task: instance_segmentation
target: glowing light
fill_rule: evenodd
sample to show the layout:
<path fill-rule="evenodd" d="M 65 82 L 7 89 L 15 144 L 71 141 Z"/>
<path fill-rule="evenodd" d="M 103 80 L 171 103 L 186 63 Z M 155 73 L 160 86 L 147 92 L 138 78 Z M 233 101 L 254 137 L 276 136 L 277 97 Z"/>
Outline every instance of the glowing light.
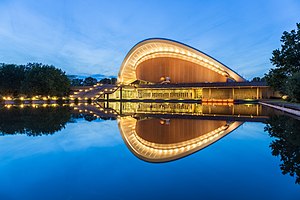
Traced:
<path fill-rule="evenodd" d="M 118 82 L 128 84 L 136 80 L 136 75 L 135 70 L 138 65 L 146 60 L 152 59 L 158 57 L 169 57 L 178 58 L 198 64 L 201 66 L 208 68 L 226 77 L 231 77 L 237 81 L 244 81 L 244 79 L 234 72 L 222 64 L 201 52 L 191 48 L 185 45 L 172 41 L 166 40 L 155 39 L 151 40 L 148 40 L 138 44 L 128 53 L 128 57 L 125 58 L 121 67 L 118 78 Z"/>

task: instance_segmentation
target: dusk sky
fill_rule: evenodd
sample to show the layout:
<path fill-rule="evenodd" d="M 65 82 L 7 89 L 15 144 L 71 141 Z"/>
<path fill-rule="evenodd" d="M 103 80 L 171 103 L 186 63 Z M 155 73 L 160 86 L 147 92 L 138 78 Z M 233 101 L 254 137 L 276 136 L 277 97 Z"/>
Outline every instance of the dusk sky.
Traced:
<path fill-rule="evenodd" d="M 116 76 L 123 59 L 129 50 L 138 42 L 147 38 L 158 37 L 172 39 L 194 47 L 212 56 L 234 70 L 247 79 L 257 76 L 261 76 L 269 70 L 271 65 L 269 60 L 273 50 L 280 47 L 280 38 L 283 31 L 289 31 L 296 28 L 296 23 L 300 21 L 300 0 L 266 0 L 232 1 L 228 0 L 196 1 L 129 1 L 55 0 L 0 0 L 0 63 L 10 63 L 25 64 L 29 62 L 40 62 L 61 68 L 69 74 L 85 75 L 96 74 L 102 74 L 108 76 Z"/>

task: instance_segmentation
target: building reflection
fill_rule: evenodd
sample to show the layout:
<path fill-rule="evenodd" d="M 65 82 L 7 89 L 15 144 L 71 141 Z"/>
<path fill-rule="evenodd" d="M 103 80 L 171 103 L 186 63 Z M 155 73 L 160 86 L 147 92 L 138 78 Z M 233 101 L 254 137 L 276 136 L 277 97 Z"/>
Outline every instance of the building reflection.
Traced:
<path fill-rule="evenodd" d="M 101 102 L 103 103 L 92 105 L 79 105 L 74 108 L 79 113 L 87 113 L 92 114 L 96 117 L 117 118 L 120 132 L 124 141 L 133 154 L 144 161 L 153 162 L 165 162 L 175 160 L 191 154 L 204 148 L 222 138 L 236 129 L 242 124 L 247 121 L 263 122 L 268 119 L 267 110 L 259 104 L 216 104 L 212 105 L 206 104 L 157 103 L 125 102 Z"/>
<path fill-rule="evenodd" d="M 200 150 L 222 138 L 240 126 L 244 122 L 230 122 L 222 120 L 210 120 L 194 119 L 176 118 L 168 119 L 150 118 L 142 119 L 144 118 L 122 117 L 119 120 L 119 127 L 123 138 L 130 150 L 138 157 L 143 160 L 150 162 L 165 162 L 174 160 L 183 157 Z"/>
<path fill-rule="evenodd" d="M 0 121 L 2 135 L 13 134 L 26 134 L 30 136 L 38 136 L 52 134 L 65 128 L 66 123 L 72 123 L 79 119 L 83 119 L 87 121 L 93 121 L 99 119 L 117 119 L 120 132 L 129 149 L 140 159 L 150 162 L 165 162 L 174 160 L 183 157 L 200 150 L 222 138 L 237 128 L 246 121 L 264 122 L 269 118 L 266 109 L 258 104 L 241 104 L 219 103 L 215 104 L 177 103 L 170 103 L 164 102 L 160 103 L 130 102 L 103 102 L 94 104 L 80 103 L 78 105 L 72 104 L 68 106 L 56 107 L 58 106 L 37 105 L 25 107 L 21 105 L 2 109 Z"/>

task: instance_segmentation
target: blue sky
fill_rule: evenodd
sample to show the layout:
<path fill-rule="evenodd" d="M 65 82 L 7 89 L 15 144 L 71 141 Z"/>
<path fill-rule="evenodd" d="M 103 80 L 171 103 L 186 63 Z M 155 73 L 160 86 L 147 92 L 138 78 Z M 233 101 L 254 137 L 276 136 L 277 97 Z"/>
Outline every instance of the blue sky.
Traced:
<path fill-rule="evenodd" d="M 143 39 L 154 37 L 161 37 L 180 41 L 196 48 L 208 54 L 222 62 L 249 80 L 255 76 L 261 76 L 268 71 L 271 66 L 269 60 L 273 50 L 280 47 L 280 38 L 283 31 L 295 29 L 296 23 L 300 21 L 300 0 L 287 0 L 283 1 L 277 0 L 244 0 L 180 1 L 119 1 L 111 0 L 107 1 L 77 0 L 0 0 L 0 62 L 23 64 L 30 62 L 40 62 L 54 65 L 61 68 L 69 74 L 88 75 L 92 74 L 117 75 L 122 61 L 130 48 Z"/>

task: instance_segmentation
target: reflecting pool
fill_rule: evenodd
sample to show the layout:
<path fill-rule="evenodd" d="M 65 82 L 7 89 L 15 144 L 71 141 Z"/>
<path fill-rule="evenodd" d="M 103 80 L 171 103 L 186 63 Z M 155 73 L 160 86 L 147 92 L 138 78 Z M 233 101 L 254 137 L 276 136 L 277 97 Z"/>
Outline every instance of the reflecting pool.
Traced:
<path fill-rule="evenodd" d="M 300 199 L 300 127 L 299 119 L 256 104 L 242 104 L 238 105 L 222 104 L 217 105 L 170 103 L 103 102 L 96 104 L 86 104 L 58 106 L 56 105 L 0 106 L 0 199 L 167 199 Z"/>

